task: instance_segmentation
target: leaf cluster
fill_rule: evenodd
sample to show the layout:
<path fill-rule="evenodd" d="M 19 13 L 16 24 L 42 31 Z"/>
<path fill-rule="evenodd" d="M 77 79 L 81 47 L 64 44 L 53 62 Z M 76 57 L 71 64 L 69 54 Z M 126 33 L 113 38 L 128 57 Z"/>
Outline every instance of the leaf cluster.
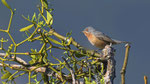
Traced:
<path fill-rule="evenodd" d="M 10 26 L 12 22 L 12 18 L 14 15 L 14 10 L 9 6 L 5 0 L 1 0 L 4 5 L 11 11 L 11 14 L 8 28 L 6 30 L 0 29 L 0 32 L 7 33 L 11 40 L 12 44 L 9 45 L 8 49 L 3 48 L 3 43 L 9 41 L 2 38 L 0 39 L 1 45 L 0 50 L 4 51 L 6 54 L 2 57 L 0 57 L 0 63 L 3 68 L 1 71 L 3 74 L 1 78 L 3 80 L 7 80 L 4 83 L 12 82 L 15 79 L 26 74 L 28 74 L 28 83 L 31 84 L 40 84 L 43 80 L 43 82 L 48 84 L 50 83 L 54 84 L 59 83 L 66 83 L 72 81 L 73 78 L 78 79 L 82 79 L 89 83 L 95 84 L 95 82 L 90 82 L 95 79 L 94 75 L 98 72 L 102 79 L 103 78 L 101 74 L 103 73 L 103 68 L 102 71 L 94 71 L 98 68 L 97 67 L 93 67 L 90 65 L 95 65 L 96 66 L 102 63 L 98 60 L 96 60 L 96 53 L 95 55 L 90 52 L 91 51 L 88 52 L 81 46 L 76 42 L 74 40 L 71 36 L 71 32 L 67 33 L 65 37 L 57 33 L 52 26 L 53 22 L 53 18 L 52 11 L 54 9 L 48 7 L 48 3 L 47 0 L 40 0 L 41 4 L 42 5 L 38 7 L 39 13 L 34 13 L 32 17 L 30 19 L 30 16 L 26 17 L 22 15 L 22 17 L 30 23 L 31 24 L 26 26 L 20 29 L 20 32 L 24 32 L 26 34 L 26 38 L 22 41 L 18 43 L 14 40 L 10 31 Z M 31 51 L 25 52 L 19 52 L 18 53 L 17 48 L 26 42 L 34 42 L 36 41 L 40 41 L 40 45 L 42 45 L 39 50 L 30 48 Z M 54 52 L 51 50 L 56 49 L 58 49 L 57 53 L 60 53 L 59 50 L 63 51 L 62 56 L 64 59 L 58 59 Z M 31 60 L 27 62 L 23 59 L 18 58 L 21 55 L 30 56 Z M 19 64 L 14 67 L 14 66 L 7 63 L 8 61 L 13 62 Z M 9 67 L 11 69 L 16 70 L 14 71 L 16 72 L 12 73 L 5 67 Z M 39 80 L 37 76 L 40 74 L 42 76 Z M 53 36 L 57 37 L 60 40 L 56 40 Z M 87 59 L 80 59 L 84 57 Z M 35 81 L 31 82 L 31 80 L 32 79 Z M 73 48 L 74 45 L 77 48 Z M 52 60 L 48 58 L 52 58 L 54 60 Z M 74 73 L 75 77 L 72 77 Z"/>

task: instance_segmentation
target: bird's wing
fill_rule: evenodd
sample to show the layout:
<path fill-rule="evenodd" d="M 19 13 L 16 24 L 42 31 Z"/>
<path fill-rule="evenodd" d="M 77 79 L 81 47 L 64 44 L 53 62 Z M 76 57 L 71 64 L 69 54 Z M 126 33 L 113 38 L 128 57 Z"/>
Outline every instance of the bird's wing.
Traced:
<path fill-rule="evenodd" d="M 114 41 L 108 36 L 101 32 L 97 31 L 95 31 L 95 36 L 99 38 L 99 39 L 104 41 L 108 43 L 114 43 Z"/>

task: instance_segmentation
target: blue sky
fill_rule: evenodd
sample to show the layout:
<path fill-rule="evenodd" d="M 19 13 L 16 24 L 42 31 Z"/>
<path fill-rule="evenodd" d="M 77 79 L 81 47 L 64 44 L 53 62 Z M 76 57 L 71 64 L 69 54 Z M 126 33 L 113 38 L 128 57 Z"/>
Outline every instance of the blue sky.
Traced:
<path fill-rule="evenodd" d="M 144 83 L 143 76 L 146 75 L 150 78 L 149 73 L 150 75 L 150 66 L 149 68 L 150 61 L 149 50 L 150 44 L 149 46 L 150 40 L 149 38 L 150 34 L 150 10 L 149 12 L 150 5 L 150 1 L 148 0 L 51 0 L 50 3 L 54 9 L 53 14 L 54 12 L 54 21 L 53 28 L 58 32 L 63 35 L 64 35 L 68 32 L 72 31 L 72 37 L 83 46 L 87 48 L 88 49 L 97 49 L 90 44 L 85 36 L 81 32 L 85 27 L 89 26 L 93 26 L 95 29 L 103 32 L 109 36 L 115 39 L 122 40 L 132 42 L 129 58 L 126 75 L 126 84 L 142 84 Z M 14 16 L 11 28 L 11 34 L 15 37 L 16 37 L 17 42 L 23 40 L 23 34 L 19 32 L 19 29 L 30 24 L 21 17 L 21 15 L 26 15 L 24 16 L 30 15 L 32 16 L 34 12 L 38 12 L 38 9 L 35 7 L 39 4 L 39 0 L 7 0 L 7 1 L 11 6 L 12 8 L 16 8 L 15 16 Z M 116 53 L 115 58 L 117 62 L 116 67 L 116 76 L 118 76 L 114 79 L 115 84 L 120 84 L 121 79 L 120 78 L 120 72 L 123 62 L 125 50 L 123 43 L 122 45 L 116 45 L 113 47 L 117 50 Z M 10 12 L 0 1 L 0 28 L 5 29 L 6 29 L 9 20 Z M 7 35 L 1 32 L 0 33 L 0 38 L 4 37 L 8 39 L 9 39 Z M 25 49 L 27 51 L 31 49 L 29 48 L 34 46 L 32 45 L 27 45 Z M 21 82 L 26 81 L 28 80 L 23 78 L 19 80 L 16 81 Z M 35 48 L 39 48 L 35 44 Z"/>

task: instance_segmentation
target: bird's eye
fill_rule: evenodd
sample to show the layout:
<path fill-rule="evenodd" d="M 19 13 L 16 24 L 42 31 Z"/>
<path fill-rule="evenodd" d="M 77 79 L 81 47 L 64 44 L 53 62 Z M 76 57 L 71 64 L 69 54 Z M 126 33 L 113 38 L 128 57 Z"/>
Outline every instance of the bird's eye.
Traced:
<path fill-rule="evenodd" d="M 88 29 L 85 29 L 85 31 L 88 31 Z"/>

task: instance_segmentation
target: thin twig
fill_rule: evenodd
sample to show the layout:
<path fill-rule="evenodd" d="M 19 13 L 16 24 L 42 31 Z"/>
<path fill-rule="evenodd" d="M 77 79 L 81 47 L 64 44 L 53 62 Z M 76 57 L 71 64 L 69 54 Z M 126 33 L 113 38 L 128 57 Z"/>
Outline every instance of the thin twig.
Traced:
<path fill-rule="evenodd" d="M 144 76 L 144 83 L 147 84 L 148 84 L 147 80 L 147 76 Z"/>
<path fill-rule="evenodd" d="M 24 65 L 28 65 L 26 64 L 28 63 L 19 57 L 18 58 L 17 56 L 15 60 L 20 63 Z M 5 57 L 7 55 L 4 53 L 0 53 L 0 57 Z M 15 58 L 15 56 L 11 55 L 9 55 L 6 57 L 13 59 Z"/>
<path fill-rule="evenodd" d="M 75 84 L 76 82 L 75 76 L 74 72 L 72 68 L 68 63 L 66 59 L 62 57 L 62 58 L 65 62 L 67 66 L 70 70 L 70 72 L 72 76 L 72 84 Z"/>
<path fill-rule="evenodd" d="M 5 63 L 5 64 L 0 63 L 0 66 L 3 67 L 11 67 L 11 69 L 15 70 L 19 70 L 24 71 L 33 70 L 36 72 L 40 72 L 44 73 L 46 70 L 46 68 L 44 67 L 40 67 L 38 68 L 34 66 L 30 67 L 28 67 L 28 68 L 21 65 L 15 64 L 9 64 Z M 34 70 L 34 69 L 35 69 L 36 70 Z"/>
<path fill-rule="evenodd" d="M 126 49 L 124 61 L 124 62 L 121 72 L 120 70 L 121 76 L 121 84 L 125 84 L 125 76 L 126 70 L 128 59 L 130 46 L 129 44 L 126 44 L 125 48 L 126 46 Z"/>

